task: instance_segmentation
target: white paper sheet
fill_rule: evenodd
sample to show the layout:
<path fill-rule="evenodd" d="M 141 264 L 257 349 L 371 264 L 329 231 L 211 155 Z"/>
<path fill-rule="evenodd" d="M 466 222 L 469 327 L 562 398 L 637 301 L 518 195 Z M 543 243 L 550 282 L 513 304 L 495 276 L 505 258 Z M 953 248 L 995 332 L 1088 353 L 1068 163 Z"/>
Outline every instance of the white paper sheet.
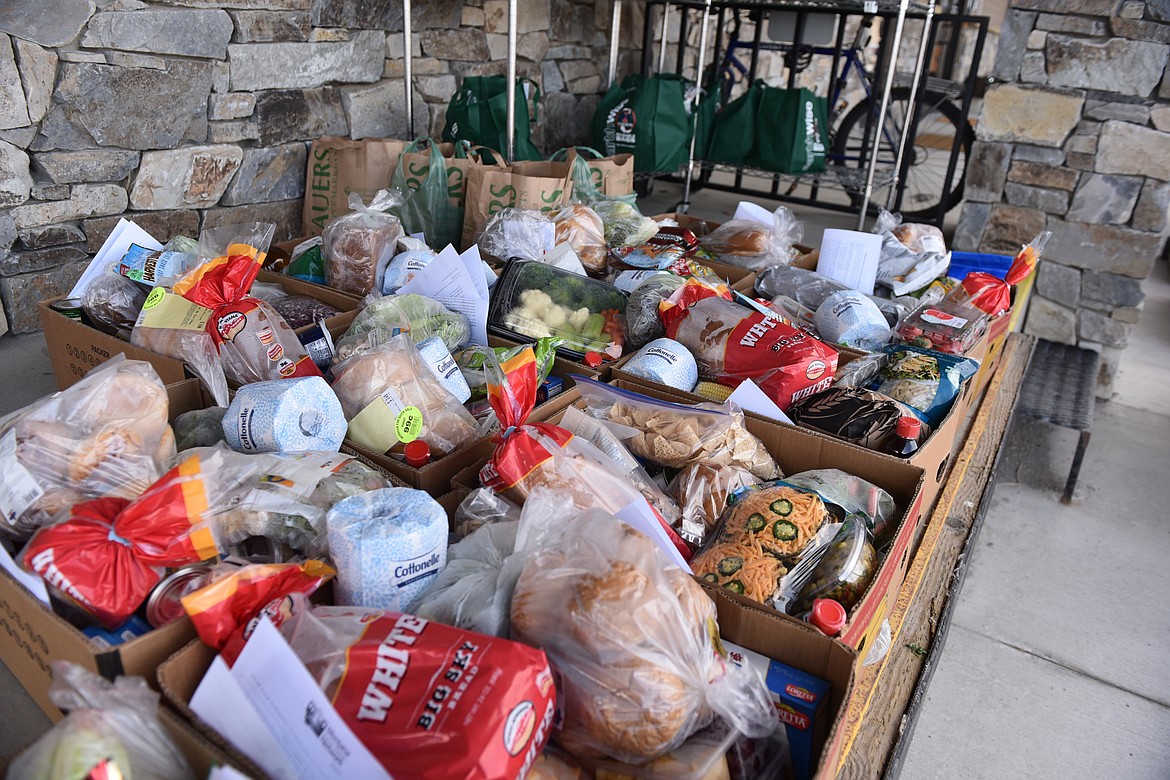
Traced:
<path fill-rule="evenodd" d="M 49 605 L 49 598 L 46 586 L 42 578 L 38 575 L 26 571 L 17 564 L 4 546 L 0 543 L 0 566 L 44 604 Z"/>
<path fill-rule="evenodd" d="M 544 260 L 545 264 L 582 276 L 587 276 L 586 272 L 577 254 L 569 243 L 561 243 L 547 253 Z"/>
<path fill-rule="evenodd" d="M 881 255 L 882 237 L 877 234 L 830 228 L 824 231 L 817 268 L 818 273 L 866 294 L 873 294 L 879 261 Z"/>
<path fill-rule="evenodd" d="M 459 255 L 480 297 L 487 300 L 489 296 L 487 279 L 485 273 L 485 267 L 477 245 L 473 244 L 465 251 Z"/>
<path fill-rule="evenodd" d="M 468 318 L 471 328 L 471 342 L 487 347 L 487 319 L 488 301 L 486 297 L 481 297 L 475 282 L 468 273 L 467 269 L 458 252 L 449 245 L 437 255 L 435 259 L 398 290 L 399 294 L 411 293 L 423 295 L 437 300 L 450 310 L 463 314 Z"/>
<path fill-rule="evenodd" d="M 740 201 L 732 219 L 743 219 L 757 222 L 771 229 L 774 224 L 774 213 L 752 202 Z"/>
<path fill-rule="evenodd" d="M 208 776 L 208 780 L 249 780 L 248 777 L 232 767 L 224 765 L 214 765 L 211 769 Z"/>
<path fill-rule="evenodd" d="M 119 221 L 70 292 L 68 297 L 73 298 L 80 297 L 94 280 L 107 270 L 112 263 L 121 259 L 132 244 L 155 250 L 161 250 L 164 246 L 135 223 L 124 218 Z"/>
<path fill-rule="evenodd" d="M 734 403 L 744 410 L 790 425 L 794 424 L 791 420 L 762 389 L 751 380 L 745 380 L 728 396 L 727 401 Z"/>
<path fill-rule="evenodd" d="M 642 499 L 631 503 L 614 514 L 617 518 L 649 537 L 662 551 L 666 553 L 670 561 L 689 574 L 693 573 L 691 568 L 674 545 L 654 512 L 646 501 Z"/>
<path fill-rule="evenodd" d="M 231 721 L 225 728 L 216 727 L 268 772 L 268 763 L 286 765 L 276 777 L 329 778 L 369 778 L 373 780 L 389 780 L 390 776 L 348 727 L 287 643 L 268 619 L 263 618 L 228 674 L 242 695 L 243 702 L 219 699 L 218 693 L 233 695 L 221 672 L 211 679 L 217 690 L 204 691 L 208 678 L 204 680 L 192 701 L 192 708 L 206 721 L 210 717 Z M 239 722 L 243 707 L 251 708 L 268 737 L 256 733 L 256 722 L 244 717 L 249 745 L 243 746 L 234 741 L 242 738 Z M 203 711 L 195 708 L 197 698 Z"/>

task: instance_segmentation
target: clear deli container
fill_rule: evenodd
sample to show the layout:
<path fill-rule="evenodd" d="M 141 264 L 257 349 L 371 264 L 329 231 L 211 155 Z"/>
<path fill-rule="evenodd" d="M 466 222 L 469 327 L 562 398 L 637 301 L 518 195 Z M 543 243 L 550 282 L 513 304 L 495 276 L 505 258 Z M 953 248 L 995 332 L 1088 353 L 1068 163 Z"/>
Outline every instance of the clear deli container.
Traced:
<path fill-rule="evenodd" d="M 623 349 L 626 295 L 612 285 L 538 262 L 513 260 L 506 266 L 493 290 L 487 324 L 491 333 L 520 342 L 530 342 L 540 337 L 557 336 L 565 339 L 558 351 L 564 356 L 580 361 L 587 352 L 605 352 L 613 345 Z"/>
<path fill-rule="evenodd" d="M 879 567 L 878 555 L 870 540 L 865 524 L 857 515 L 848 515 L 841 527 L 828 544 L 827 548 L 798 592 L 787 610 L 791 614 L 800 615 L 810 612 L 816 599 L 831 599 L 840 603 L 848 612 L 859 602 L 869 586 Z"/>

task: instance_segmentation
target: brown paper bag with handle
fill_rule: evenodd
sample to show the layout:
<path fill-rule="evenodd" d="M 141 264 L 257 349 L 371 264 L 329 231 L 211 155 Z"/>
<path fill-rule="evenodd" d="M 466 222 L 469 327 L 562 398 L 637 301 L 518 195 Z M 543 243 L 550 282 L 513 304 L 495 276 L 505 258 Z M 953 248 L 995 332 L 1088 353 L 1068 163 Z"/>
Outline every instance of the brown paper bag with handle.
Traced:
<path fill-rule="evenodd" d="M 477 165 L 469 168 L 467 178 L 464 219 L 461 246 L 464 250 L 475 242 L 492 216 L 501 210 L 508 207 L 534 210 L 549 214 L 570 202 L 572 194 L 572 180 L 567 163 L 523 162 L 506 168 Z"/>
<path fill-rule="evenodd" d="M 603 195 L 614 197 L 629 195 L 634 192 L 634 154 L 624 153 L 606 157 L 592 159 L 584 155 L 591 173 L 591 181 Z M 577 150 L 572 149 L 569 157 L 570 163 L 576 155 Z"/>
<path fill-rule="evenodd" d="M 379 189 L 389 189 L 394 168 L 409 142 L 389 139 L 366 139 L 359 141 L 336 137 L 323 137 L 313 142 L 307 161 L 305 198 L 303 208 L 303 223 L 307 235 L 319 235 L 330 220 L 349 212 L 348 196 L 352 191 L 361 194 L 364 202 L 369 202 Z"/>

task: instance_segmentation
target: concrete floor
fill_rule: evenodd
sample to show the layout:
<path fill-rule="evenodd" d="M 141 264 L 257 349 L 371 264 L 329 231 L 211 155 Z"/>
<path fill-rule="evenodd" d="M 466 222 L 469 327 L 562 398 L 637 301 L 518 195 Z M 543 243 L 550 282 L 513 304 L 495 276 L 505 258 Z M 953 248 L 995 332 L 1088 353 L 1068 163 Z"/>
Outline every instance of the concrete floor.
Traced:
<path fill-rule="evenodd" d="M 1160 262 L 1147 284 L 1145 310 L 1123 358 L 1116 398 L 1098 405 L 1093 435 L 1072 507 L 1058 502 L 1077 434 L 1022 419 L 1010 435 L 1000 480 L 974 553 L 942 659 L 935 674 L 903 768 L 902 778 L 975 778 L 1170 777 L 1170 675 L 1165 647 L 1170 644 L 1170 612 L 1157 594 L 1170 591 L 1170 570 L 1164 559 L 1170 547 L 1170 526 L 1163 520 L 1170 491 L 1164 482 L 1170 445 L 1170 287 L 1166 264 Z M 34 336 L 0 338 L 0 356 L 14 369 L 0 376 L 0 415 L 55 389 L 42 338 Z M 0 757 L 28 743 L 48 727 L 48 721 L 0 664 Z M 796 214 L 807 221 L 804 243 L 817 247 L 824 227 L 855 228 L 856 216 L 795 207 Z M 736 196 L 705 191 L 694 198 L 694 215 L 725 220 L 734 211 Z M 681 195 L 678 187 L 659 183 L 643 208 L 648 214 L 671 209 Z"/>

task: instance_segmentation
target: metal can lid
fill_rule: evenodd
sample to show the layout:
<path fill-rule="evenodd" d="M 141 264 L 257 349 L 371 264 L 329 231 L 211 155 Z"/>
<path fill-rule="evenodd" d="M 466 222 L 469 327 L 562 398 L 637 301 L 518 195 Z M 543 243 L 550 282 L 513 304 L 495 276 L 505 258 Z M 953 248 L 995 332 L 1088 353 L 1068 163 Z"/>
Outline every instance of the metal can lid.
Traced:
<path fill-rule="evenodd" d="M 182 597 L 206 585 L 210 577 L 210 563 L 201 562 L 183 567 L 174 571 L 158 584 L 147 599 L 145 611 L 147 620 L 156 629 L 181 619 L 186 613 L 179 601 Z"/>

